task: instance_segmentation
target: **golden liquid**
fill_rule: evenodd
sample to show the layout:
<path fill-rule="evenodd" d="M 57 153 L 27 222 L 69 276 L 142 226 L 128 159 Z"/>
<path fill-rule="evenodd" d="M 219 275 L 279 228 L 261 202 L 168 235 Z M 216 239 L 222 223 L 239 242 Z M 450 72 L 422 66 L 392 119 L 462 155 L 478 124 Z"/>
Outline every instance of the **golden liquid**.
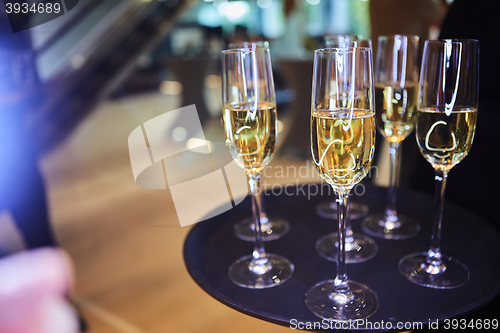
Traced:
<path fill-rule="evenodd" d="M 368 110 L 340 110 L 336 111 L 328 110 L 319 110 L 312 113 L 311 130 L 311 141 L 313 158 L 321 177 L 328 183 L 335 187 L 345 187 L 350 188 L 363 179 L 369 171 L 373 158 L 375 139 L 375 114 Z"/>
<path fill-rule="evenodd" d="M 401 88 L 396 86 L 378 85 L 375 86 L 375 103 L 377 126 L 379 130 L 390 143 L 400 143 L 413 131 L 416 121 L 416 106 L 418 94 L 418 87 L 417 83 L 410 83 L 406 88 Z"/>
<path fill-rule="evenodd" d="M 258 173 L 269 163 L 273 156 L 277 137 L 277 120 L 276 105 L 269 103 L 259 103 L 256 108 L 254 104 L 238 105 L 228 105 L 224 107 L 223 116 L 224 125 L 226 136 L 226 144 L 230 153 L 239 166 L 245 169 L 246 173 Z"/>
<path fill-rule="evenodd" d="M 469 109 L 453 111 L 448 115 L 444 112 L 438 112 L 432 109 L 418 110 L 416 135 L 418 144 L 422 154 L 432 165 L 436 169 L 448 171 L 466 157 L 471 147 L 475 132 L 477 117 L 477 110 L 473 109 Z"/>

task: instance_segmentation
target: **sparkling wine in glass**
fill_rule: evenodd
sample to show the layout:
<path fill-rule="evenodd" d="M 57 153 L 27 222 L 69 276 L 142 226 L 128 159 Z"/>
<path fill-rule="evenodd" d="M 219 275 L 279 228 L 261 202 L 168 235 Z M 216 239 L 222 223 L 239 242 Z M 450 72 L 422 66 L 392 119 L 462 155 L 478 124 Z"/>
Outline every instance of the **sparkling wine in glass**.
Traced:
<path fill-rule="evenodd" d="M 400 273 L 410 281 L 422 286 L 440 289 L 448 289 L 463 286 L 469 279 L 470 273 L 466 266 L 456 259 L 441 253 L 441 234 L 445 188 L 449 171 L 467 156 L 472 144 L 475 132 L 478 106 L 479 44 L 477 40 L 447 40 L 425 42 L 420 75 L 417 114 L 416 136 L 419 149 L 426 160 L 431 164 L 435 171 L 436 191 L 434 217 L 430 247 L 427 252 L 409 254 L 400 260 L 398 266 Z"/>
<path fill-rule="evenodd" d="M 311 144 L 313 159 L 320 176 L 333 188 L 337 196 L 338 210 L 338 237 L 337 270 L 335 279 L 320 282 L 311 287 L 305 295 L 305 303 L 309 310 L 320 318 L 336 321 L 344 321 L 368 318 L 377 311 L 379 304 L 377 295 L 366 285 L 348 279 L 346 271 L 346 220 L 348 213 L 349 194 L 352 188 L 366 176 L 372 164 L 376 131 L 373 104 L 373 76 L 371 48 L 329 48 L 316 50 L 314 59 L 311 122 Z"/>
<path fill-rule="evenodd" d="M 265 48 L 242 48 L 222 51 L 223 119 L 226 138 L 226 144 L 230 153 L 239 166 L 246 171 L 252 199 L 252 204 L 255 240 L 252 254 L 244 256 L 235 261 L 229 268 L 229 277 L 235 284 L 246 288 L 259 289 L 277 286 L 287 281 L 292 276 L 295 266 L 284 257 L 266 252 L 263 243 L 261 223 L 260 173 L 273 157 L 277 135 L 277 118 L 274 85 L 269 50 Z"/>
<path fill-rule="evenodd" d="M 418 89 L 419 36 L 392 35 L 394 36 L 379 36 L 375 76 L 375 98 L 376 122 L 379 131 L 389 143 L 390 165 L 390 180 L 387 203 L 384 212 L 370 215 L 362 221 L 362 229 L 368 234 L 375 237 L 390 239 L 406 239 L 415 236 L 420 230 L 420 225 L 413 219 L 397 212 L 396 201 L 396 191 L 399 172 L 400 158 L 402 143 L 414 129 L 416 120 L 416 113 Z"/>
<path fill-rule="evenodd" d="M 261 229 L 263 241 L 269 241 L 279 239 L 288 233 L 290 229 L 290 223 L 285 219 L 275 215 L 268 215 L 265 210 L 265 206 L 263 201 L 264 197 L 261 193 Z M 255 230 L 256 226 L 252 217 L 247 217 L 235 223 L 234 228 L 234 233 L 236 237 L 246 241 L 255 241 Z M 228 44 L 230 49 L 246 48 L 247 49 L 256 49 L 265 48 L 269 49 L 269 43 L 266 41 L 261 41 L 257 42 L 252 42 L 232 43 Z"/>
<path fill-rule="evenodd" d="M 371 39 L 365 39 L 360 36 L 352 35 L 328 35 L 324 37 L 326 47 L 329 48 L 365 47 L 372 48 L 372 44 Z M 347 230 L 348 235 L 352 233 L 350 223 L 350 219 L 359 219 L 369 214 L 369 207 L 365 204 L 350 202 Z M 335 200 L 331 200 L 320 202 L 316 207 L 316 211 L 321 217 L 332 219 L 337 219 L 337 204 Z M 347 262 L 359 262 L 357 261 L 353 261 L 348 254 Z M 331 258 L 336 258 L 335 252 L 330 255 Z M 372 242 L 367 244 L 371 245 L 375 244 Z M 358 246 L 352 246 L 353 249 Z"/>
<path fill-rule="evenodd" d="M 374 257 L 378 251 L 378 246 L 372 238 L 363 234 L 353 232 L 351 224 L 351 220 L 359 219 L 369 214 L 369 208 L 367 205 L 350 201 L 346 225 L 346 263 L 358 263 L 366 261 Z M 344 35 L 329 35 L 325 37 L 325 44 L 330 48 L 366 47 L 371 48 L 372 44 L 370 39 L 364 39 L 358 36 Z M 331 261 L 336 261 L 338 256 L 338 250 L 337 233 L 330 233 L 319 239 L 316 243 L 316 250 L 321 257 Z M 337 209 L 337 202 L 334 200 L 326 200 L 316 205 L 316 211 L 320 216 L 330 219 L 337 219 L 338 214 Z"/>

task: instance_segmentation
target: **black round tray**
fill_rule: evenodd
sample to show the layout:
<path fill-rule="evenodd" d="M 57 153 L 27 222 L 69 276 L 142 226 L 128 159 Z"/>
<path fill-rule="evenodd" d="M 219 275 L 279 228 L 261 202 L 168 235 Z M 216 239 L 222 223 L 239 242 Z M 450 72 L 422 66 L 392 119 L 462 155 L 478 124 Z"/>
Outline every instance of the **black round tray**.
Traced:
<path fill-rule="evenodd" d="M 286 192 L 276 197 L 265 191 L 264 202 L 268 215 L 278 215 L 287 219 L 292 225 L 288 235 L 278 240 L 264 243 L 268 252 L 283 255 L 295 264 L 295 272 L 291 279 L 282 285 L 273 288 L 258 290 L 240 288 L 228 279 L 228 268 L 233 261 L 252 252 L 254 244 L 237 239 L 233 233 L 233 223 L 251 214 L 251 200 L 248 196 L 240 205 L 220 215 L 196 224 L 189 233 L 184 243 L 184 259 L 188 271 L 196 283 L 215 299 L 243 313 L 271 322 L 290 327 L 290 322 L 317 323 L 322 320 L 309 312 L 304 303 L 304 295 L 308 288 L 318 282 L 335 277 L 336 264 L 320 257 L 315 250 L 315 242 L 322 236 L 335 230 L 337 221 L 323 218 L 314 213 L 316 204 L 325 199 L 335 199 L 333 193 L 326 185 L 313 184 L 302 187 L 288 187 Z M 400 275 L 397 268 L 398 261 L 406 254 L 425 251 L 429 248 L 434 206 L 434 197 L 399 189 L 398 194 L 398 212 L 413 217 L 421 224 L 421 231 L 416 237 L 400 241 L 375 238 L 379 248 L 378 255 L 366 262 L 346 265 L 349 279 L 364 283 L 378 294 L 381 308 L 367 320 L 373 323 L 391 322 L 394 329 L 398 322 L 422 322 L 424 326 L 428 323 L 464 315 L 491 301 L 500 290 L 500 236 L 496 229 L 474 214 L 449 202 L 445 202 L 442 233 L 442 253 L 456 258 L 468 266 L 471 279 L 462 287 L 445 290 L 430 289 L 413 284 Z M 368 204 L 371 212 L 381 212 L 386 204 L 387 188 L 365 186 L 366 192 L 361 196 L 353 195 L 350 201 Z M 354 232 L 361 232 L 360 220 L 352 220 Z M 311 196 L 315 191 L 314 185 L 319 190 L 317 195 Z"/>

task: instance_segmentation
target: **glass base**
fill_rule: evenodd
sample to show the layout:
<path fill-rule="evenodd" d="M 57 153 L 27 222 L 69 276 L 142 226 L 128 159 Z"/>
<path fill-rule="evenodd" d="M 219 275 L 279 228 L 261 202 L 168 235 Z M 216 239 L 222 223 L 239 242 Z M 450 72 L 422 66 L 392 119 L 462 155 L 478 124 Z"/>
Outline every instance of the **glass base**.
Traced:
<path fill-rule="evenodd" d="M 438 289 L 450 289 L 459 287 L 465 284 L 469 279 L 470 273 L 467 267 L 457 260 L 451 257 L 443 255 L 441 258 L 443 263 L 438 266 L 434 266 L 427 264 L 427 252 L 408 254 L 400 260 L 398 266 L 399 272 L 411 282 L 426 287 Z"/>
<path fill-rule="evenodd" d="M 326 201 L 319 203 L 316 207 L 316 211 L 319 216 L 329 219 L 337 220 L 338 218 L 337 209 L 337 205 L 336 201 L 330 201 Z M 349 203 L 349 218 L 352 220 L 361 218 L 367 216 L 369 212 L 369 208 L 367 205 L 354 203 Z"/>
<path fill-rule="evenodd" d="M 265 258 L 257 260 L 254 260 L 252 255 L 243 256 L 231 265 L 228 272 L 230 280 L 234 283 L 242 287 L 253 289 L 261 289 L 275 287 L 285 282 L 293 275 L 294 269 L 294 265 L 285 258 L 279 255 L 267 253 Z"/>
<path fill-rule="evenodd" d="M 290 225 L 288 221 L 282 218 L 274 216 L 266 217 L 261 219 L 262 241 L 269 241 L 278 239 L 282 237 L 288 233 L 290 229 Z M 239 222 L 235 223 L 234 228 L 234 233 L 236 237 L 242 240 L 247 241 L 255 241 L 255 225 L 252 218 L 249 217 L 244 219 Z"/>
<path fill-rule="evenodd" d="M 353 233 L 352 237 L 346 237 L 346 263 L 358 263 L 366 261 L 374 257 L 378 251 L 378 247 L 373 239 L 363 234 Z M 331 233 L 320 238 L 316 243 L 316 250 L 319 255 L 325 259 L 330 261 L 337 262 L 338 250 L 338 233 Z"/>
<path fill-rule="evenodd" d="M 414 220 L 406 216 L 398 214 L 395 218 L 391 217 L 393 220 L 389 220 L 387 215 L 383 213 L 368 216 L 363 221 L 361 225 L 364 232 L 374 237 L 399 240 L 406 239 L 416 236 L 420 230 L 420 225 Z"/>
<path fill-rule="evenodd" d="M 326 280 L 311 287 L 305 294 L 305 303 L 307 307 L 312 313 L 321 318 L 334 321 L 344 321 L 368 318 L 374 314 L 379 307 L 379 300 L 376 294 L 369 288 L 363 284 L 349 280 L 350 294 L 346 297 L 345 295 L 332 293 L 334 285 L 334 280 Z"/>

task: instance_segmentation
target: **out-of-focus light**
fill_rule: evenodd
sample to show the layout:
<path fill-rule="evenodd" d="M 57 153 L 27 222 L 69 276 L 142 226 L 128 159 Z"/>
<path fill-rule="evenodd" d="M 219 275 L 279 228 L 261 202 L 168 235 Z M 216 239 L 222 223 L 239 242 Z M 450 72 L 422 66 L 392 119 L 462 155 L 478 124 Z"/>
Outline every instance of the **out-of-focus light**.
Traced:
<path fill-rule="evenodd" d="M 221 78 L 219 75 L 215 75 L 211 74 L 213 75 L 207 75 L 205 78 L 204 83 L 207 88 L 215 89 L 221 87 Z"/>
<path fill-rule="evenodd" d="M 175 141 L 179 142 L 183 142 L 186 138 L 187 136 L 187 132 L 185 128 L 180 126 L 175 128 L 174 129 L 172 132 L 172 137 Z"/>
<path fill-rule="evenodd" d="M 284 128 L 284 126 L 283 122 L 280 120 L 277 121 L 278 125 L 278 133 L 281 133 L 282 132 Z"/>
<path fill-rule="evenodd" d="M 183 87 L 181 83 L 176 81 L 163 81 L 160 85 L 159 89 L 162 94 L 171 95 L 178 95 L 182 93 Z"/>
<path fill-rule="evenodd" d="M 208 6 L 203 6 L 198 13 L 198 19 L 199 23 L 205 26 L 212 27 L 216 27 L 221 25 L 221 17 L 218 12 L 216 7 L 215 6 L 207 5 Z"/>
<path fill-rule="evenodd" d="M 317 5 L 322 1 L 320 0 L 307 0 L 305 1 L 311 5 Z"/>
<path fill-rule="evenodd" d="M 71 62 L 72 66 L 76 69 L 79 69 L 83 67 L 86 61 L 86 60 L 83 56 L 79 54 L 76 54 L 71 57 Z"/>
<path fill-rule="evenodd" d="M 213 0 L 202 0 L 205 2 L 213 2 Z"/>
<path fill-rule="evenodd" d="M 213 2 L 214 6 L 219 7 L 220 5 L 221 4 L 225 2 L 227 2 L 227 0 L 214 0 Z"/>
<path fill-rule="evenodd" d="M 225 16 L 229 21 L 236 22 L 240 20 L 249 12 L 250 8 L 247 2 L 239 1 L 233 1 L 231 2 L 223 2 L 218 6 L 218 10 L 219 14 Z"/>
<path fill-rule="evenodd" d="M 206 146 L 210 147 L 210 141 L 196 138 L 190 138 L 186 143 L 186 148 L 190 150 L 207 154 L 209 153 L 209 149 L 197 149 L 197 148 Z"/>
<path fill-rule="evenodd" d="M 263 9 L 270 8 L 272 5 L 272 0 L 257 0 L 257 6 Z"/>

